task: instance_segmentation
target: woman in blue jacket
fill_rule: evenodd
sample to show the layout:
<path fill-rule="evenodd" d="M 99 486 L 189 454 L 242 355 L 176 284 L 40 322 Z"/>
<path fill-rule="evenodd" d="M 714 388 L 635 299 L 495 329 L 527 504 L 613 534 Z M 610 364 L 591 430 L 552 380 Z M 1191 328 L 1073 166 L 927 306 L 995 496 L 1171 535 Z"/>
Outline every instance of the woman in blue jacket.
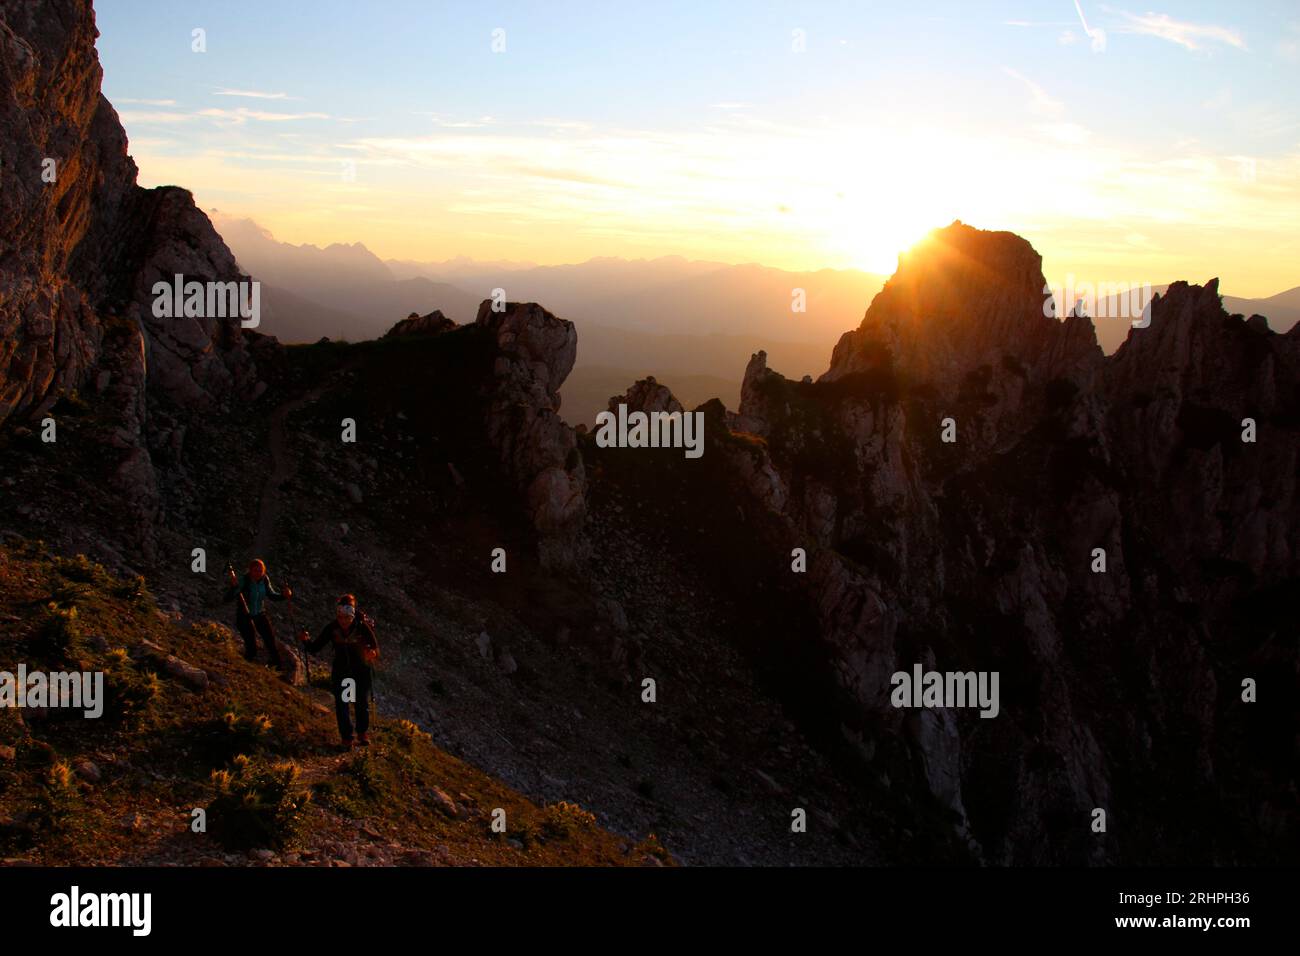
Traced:
<path fill-rule="evenodd" d="M 245 657 L 249 660 L 255 660 L 257 655 L 256 636 L 260 635 L 272 662 L 278 666 L 282 663 L 278 651 L 272 624 L 266 612 L 267 599 L 281 601 L 292 598 L 292 589 L 287 587 L 281 592 L 276 590 L 270 580 L 265 563 L 260 559 L 255 559 L 250 563 L 247 574 L 237 578 L 233 569 L 229 569 L 226 601 L 238 596 L 236 626 L 244 641 Z"/>

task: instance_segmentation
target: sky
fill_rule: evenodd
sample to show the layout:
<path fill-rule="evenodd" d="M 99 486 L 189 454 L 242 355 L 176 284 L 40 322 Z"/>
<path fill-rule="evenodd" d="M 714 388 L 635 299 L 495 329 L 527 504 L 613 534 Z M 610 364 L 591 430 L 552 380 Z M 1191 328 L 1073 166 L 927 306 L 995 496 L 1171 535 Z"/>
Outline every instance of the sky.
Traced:
<path fill-rule="evenodd" d="M 551 263 L 672 255 L 792 269 L 855 268 L 891 274 L 901 249 L 951 220 L 1020 233 L 1041 253 L 1050 282 L 1134 283 L 1221 278 L 1225 292 L 1264 297 L 1300 284 L 1300 2 L 1084 2 L 619 2 L 441 3 L 415 0 L 97 1 L 105 93 L 121 114 L 143 185 L 183 184 L 204 208 L 254 219 L 282 241 L 317 244 L 361 242 L 383 258 L 437 261 L 458 256 Z"/>

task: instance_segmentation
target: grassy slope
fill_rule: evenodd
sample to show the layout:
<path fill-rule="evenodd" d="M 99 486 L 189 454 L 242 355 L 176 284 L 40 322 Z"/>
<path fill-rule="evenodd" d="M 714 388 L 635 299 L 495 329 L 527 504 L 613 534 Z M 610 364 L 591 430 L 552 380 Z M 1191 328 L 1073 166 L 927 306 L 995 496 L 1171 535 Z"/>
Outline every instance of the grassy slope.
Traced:
<path fill-rule="evenodd" d="M 315 686 L 306 692 L 289 687 L 269 667 L 244 661 L 228 628 L 204 622 L 185 628 L 159 612 L 141 582 L 117 580 L 86 560 L 54 557 L 37 544 L 11 541 L 0 551 L 0 670 L 15 672 L 21 660 L 31 670 L 103 670 L 110 706 L 98 721 L 67 711 L 0 710 L 0 852 L 7 860 L 59 864 L 226 864 L 246 861 L 520 865 L 597 865 L 653 862 L 664 856 L 653 838 L 635 846 L 600 829 L 575 806 L 539 807 L 494 779 L 433 747 L 426 736 L 405 722 L 381 720 L 370 749 L 340 755 L 327 691 Z M 197 692 L 169 674 L 160 659 L 169 652 L 209 673 L 209 688 Z M 208 833 L 190 832 L 191 809 L 208 807 Z M 492 834 L 489 815 L 497 807 L 505 809 L 509 832 Z M 259 803 L 250 810 L 245 795 L 255 790 Z M 312 667 L 319 682 L 326 668 L 318 661 Z M 457 805 L 454 817 L 443 800 L 445 794 Z M 144 640 L 163 649 L 148 652 Z"/>

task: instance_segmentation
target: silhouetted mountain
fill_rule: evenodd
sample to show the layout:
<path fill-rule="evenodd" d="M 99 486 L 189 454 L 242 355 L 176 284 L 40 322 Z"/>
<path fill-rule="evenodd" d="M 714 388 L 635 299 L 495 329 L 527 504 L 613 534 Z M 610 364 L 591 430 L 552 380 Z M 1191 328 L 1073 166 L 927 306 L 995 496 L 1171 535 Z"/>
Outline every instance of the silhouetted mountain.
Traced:
<path fill-rule="evenodd" d="M 1224 295 L 1223 302 L 1225 309 L 1232 313 L 1248 317 L 1255 314 L 1262 315 L 1269 320 L 1269 327 L 1275 331 L 1283 333 L 1290 331 L 1300 320 L 1300 286 L 1268 297 L 1250 299 Z"/>
<path fill-rule="evenodd" d="M 501 289 L 509 300 L 544 302 L 574 322 L 584 333 L 573 375 L 565 392 L 564 416 L 570 424 L 589 423 L 605 404 L 608 369 L 622 369 L 634 377 L 655 373 L 695 394 L 706 380 L 718 383 L 713 395 L 737 402 L 745 363 L 756 348 L 798 375 L 819 373 L 826 350 L 881 286 L 884 278 L 847 269 L 797 273 L 750 264 L 737 266 L 672 256 L 649 260 L 599 258 L 575 265 L 545 266 L 458 258 L 439 263 L 382 262 L 361 244 L 314 247 L 279 243 L 251 220 L 218 217 L 214 220 L 244 268 L 263 281 L 267 316 L 263 331 L 290 343 L 314 341 L 323 336 L 354 341 L 378 336 L 403 315 L 427 312 L 432 302 L 448 317 L 463 322 L 476 313 L 478 301 Z"/>
<path fill-rule="evenodd" d="M 1141 314 L 1132 315 L 1133 309 L 1126 310 L 1125 306 L 1135 306 L 1138 301 L 1146 301 L 1145 293 L 1131 295 L 1124 293 L 1099 299 L 1089 315 L 1093 318 L 1099 344 L 1107 355 L 1114 352 L 1125 342 L 1134 317 L 1141 322 Z M 1268 319 L 1270 328 L 1278 332 L 1286 333 L 1300 321 L 1300 287 L 1270 297 L 1253 299 L 1222 295 L 1222 305 L 1227 312 L 1249 317 L 1258 313 Z M 1164 293 L 1169 286 L 1161 285 L 1150 288 L 1152 293 Z"/>
<path fill-rule="evenodd" d="M 709 397 L 718 397 L 734 407 L 738 400 L 747 357 L 754 349 L 765 350 L 796 376 L 818 374 L 824 367 L 829 343 L 788 342 L 756 334 L 713 335 L 655 334 L 588 323 L 582 326 L 578 362 L 561 391 L 564 400 L 560 413 L 570 425 L 591 424 L 596 414 L 606 408 L 610 369 L 623 369 L 623 380 L 618 385 L 654 374 L 673 387 L 687 404 L 695 404 Z"/>
<path fill-rule="evenodd" d="M 455 320 L 468 321 L 474 316 L 480 299 L 456 287 L 421 277 L 396 278 L 389 267 L 360 243 L 324 246 L 283 244 L 251 220 L 231 218 L 214 211 L 212 221 L 237 258 L 242 269 L 265 284 L 266 317 L 261 331 L 291 343 L 315 341 L 323 336 L 353 340 L 371 339 L 383 334 L 396 319 L 414 312 L 422 314 L 437 309 Z"/>
<path fill-rule="evenodd" d="M 756 349 L 765 350 L 794 374 L 818 374 L 828 348 L 846 325 L 853 324 L 884 278 L 850 270 L 797 273 L 750 264 L 737 266 L 670 256 L 649 260 L 599 258 L 575 265 L 507 268 L 467 260 L 423 266 L 403 262 L 403 268 L 479 291 L 484 298 L 500 287 L 510 299 L 543 302 L 575 323 L 582 334 L 577 364 L 564 390 L 563 416 L 571 424 L 588 423 L 606 406 L 608 369 L 626 369 L 632 378 L 653 374 L 682 388 L 685 397 L 697 396 L 705 382 L 716 382 L 712 395 L 736 403 L 747 357 Z M 807 311 L 794 312 L 796 289 L 803 290 L 798 304 Z"/>
<path fill-rule="evenodd" d="M 421 262 L 410 260 L 387 260 L 387 264 L 395 277 L 400 279 L 421 276 L 437 281 L 460 282 L 468 276 L 474 280 L 468 284 L 476 287 L 482 284 L 482 277 L 534 268 L 538 265 L 534 262 L 507 260 L 478 260 L 465 256 L 459 256 L 439 262 Z"/>
<path fill-rule="evenodd" d="M 671 256 L 648 260 L 596 258 L 580 264 L 505 270 L 485 268 L 471 262 L 455 269 L 441 268 L 426 273 L 489 297 L 493 288 L 503 288 L 508 299 L 548 302 L 583 329 L 589 324 L 661 335 L 752 335 L 768 341 L 827 344 L 860 315 L 864 304 L 883 286 L 883 277 L 853 270 L 787 271 L 754 264 L 732 265 Z"/>
<path fill-rule="evenodd" d="M 562 387 L 563 404 L 560 410 L 561 416 L 568 424 L 592 426 L 598 413 L 607 409 L 610 396 L 621 393 L 629 383 L 645 377 L 652 365 L 629 368 L 618 368 L 595 365 L 576 365 Z M 739 402 L 741 381 L 708 375 L 693 375 L 674 371 L 664 378 L 664 382 L 686 407 L 695 407 L 714 397 L 734 406 Z"/>
<path fill-rule="evenodd" d="M 275 286 L 262 284 L 262 323 L 258 329 L 264 334 L 273 335 L 287 344 L 316 341 L 323 337 L 344 341 L 366 325 L 365 320 L 358 314 L 322 305 Z"/>
<path fill-rule="evenodd" d="M 829 671 L 859 714 L 845 731 L 889 780 L 920 779 L 949 817 L 954 836 L 985 862 L 1236 862 L 1286 859 L 1297 851 L 1295 736 L 1296 650 L 1281 643 L 1299 580 L 1300 511 L 1294 506 L 1300 454 L 1300 330 L 1283 335 L 1223 311 L 1215 281 L 1201 287 L 1176 282 L 1154 300 L 1150 327 L 1133 331 L 1115 355 L 1103 357 L 1088 318 L 1045 319 L 1040 256 L 1021 238 L 957 225 L 936 233 L 904 259 L 857 329 L 842 336 L 827 373 L 812 385 L 787 381 L 754 356 L 733 426 L 760 436 L 757 444 L 718 440 L 755 507 L 766 511 L 767 561 L 788 561 L 791 547 L 808 549 L 808 573 L 792 576 L 815 616 Z M 891 704 L 891 675 L 916 667 L 1001 673 L 1002 714 L 990 722 L 969 709 L 901 710 Z M 1097 808 L 1127 822 L 1122 832 L 1089 829 Z M 1254 703 L 1253 682 L 1278 690 L 1273 707 Z M 910 751 L 914 774 L 885 768 Z"/>

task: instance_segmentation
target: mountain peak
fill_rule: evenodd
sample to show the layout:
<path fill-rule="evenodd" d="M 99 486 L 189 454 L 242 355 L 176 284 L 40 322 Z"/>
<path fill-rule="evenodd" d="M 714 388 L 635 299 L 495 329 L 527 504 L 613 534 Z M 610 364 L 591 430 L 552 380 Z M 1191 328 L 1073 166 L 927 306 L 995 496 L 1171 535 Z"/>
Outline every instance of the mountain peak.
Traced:
<path fill-rule="evenodd" d="M 1010 356 L 1028 365 L 1060 335 L 1063 327 L 1044 308 L 1048 295 L 1040 256 L 1026 240 L 1011 232 L 984 231 L 954 220 L 950 226 L 935 230 L 900 258 L 898 269 L 876 296 L 857 330 L 845 334 L 837 345 L 825 381 L 884 365 L 914 381 L 954 388 L 968 371 Z"/>

